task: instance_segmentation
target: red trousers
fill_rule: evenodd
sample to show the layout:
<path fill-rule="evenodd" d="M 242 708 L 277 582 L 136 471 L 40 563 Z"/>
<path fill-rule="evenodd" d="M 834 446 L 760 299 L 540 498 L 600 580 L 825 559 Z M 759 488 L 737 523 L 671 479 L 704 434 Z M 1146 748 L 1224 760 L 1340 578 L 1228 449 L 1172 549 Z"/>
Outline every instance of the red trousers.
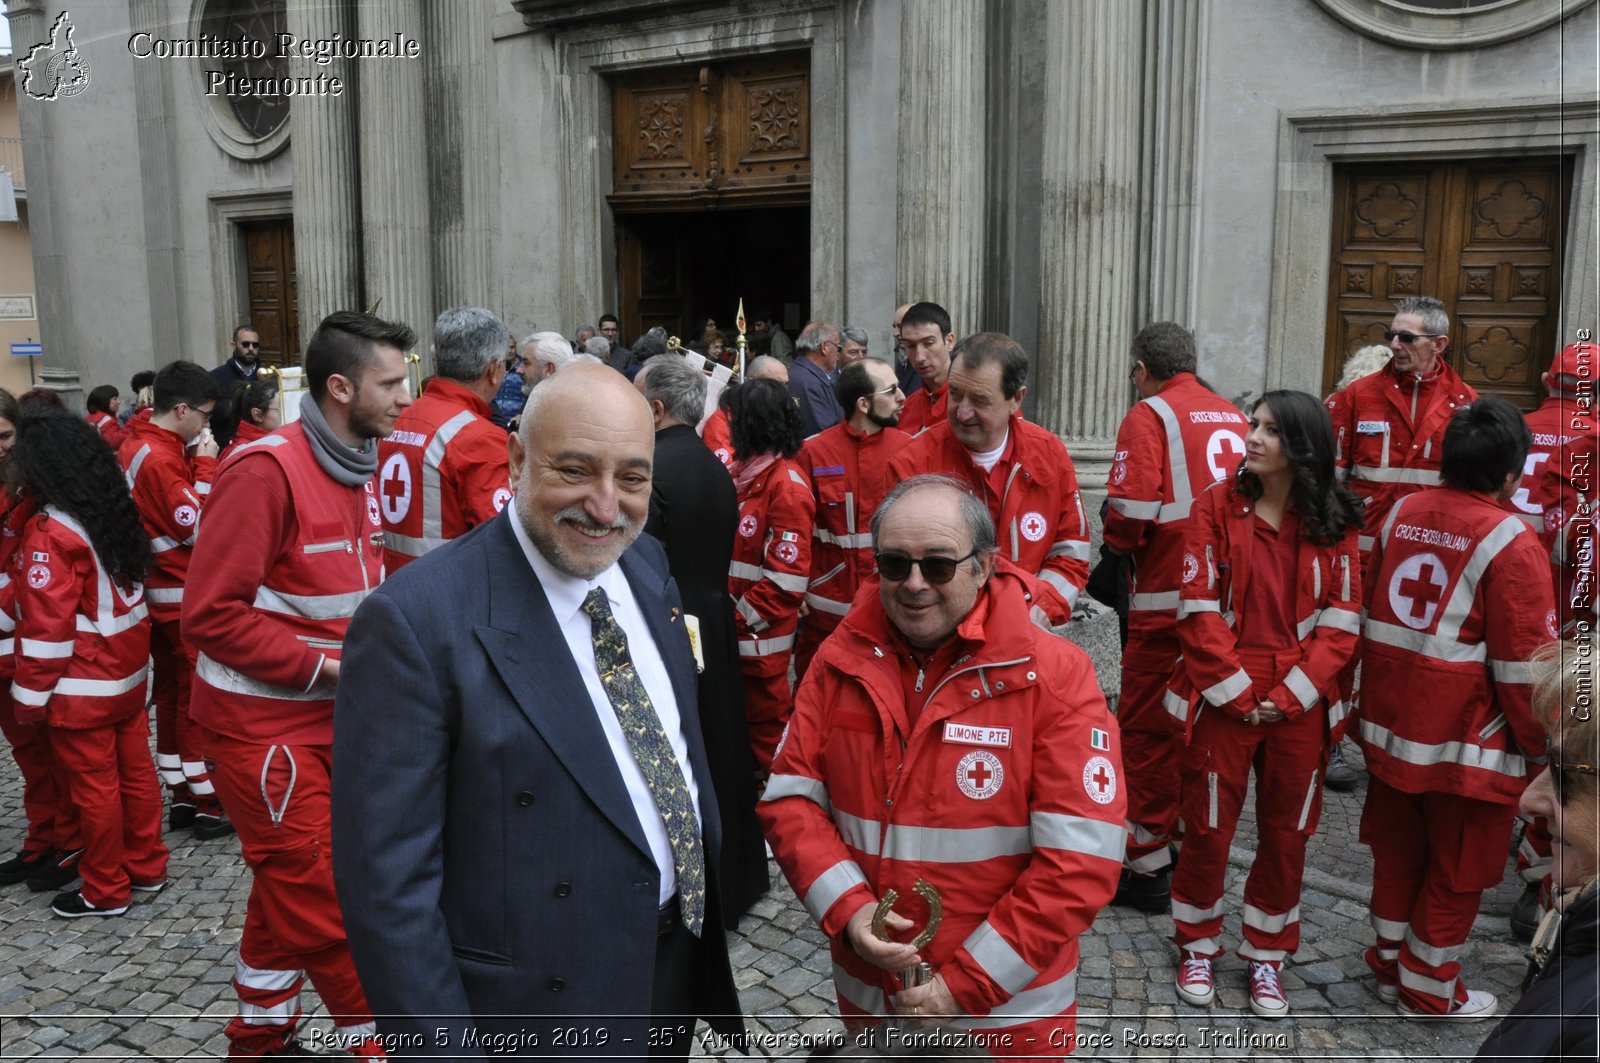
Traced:
<path fill-rule="evenodd" d="M 754 665 L 746 663 L 743 668 L 746 711 L 751 745 L 759 778 L 765 779 L 770 773 L 783 732 L 793 708 L 793 698 L 787 674 L 787 656 L 783 672 L 771 675 L 772 667 L 769 659 Z"/>
<path fill-rule="evenodd" d="M 27 825 L 21 853 L 33 857 L 55 850 L 72 853 L 83 846 L 78 809 L 70 797 L 66 778 L 51 747 L 50 729 L 42 725 L 21 724 L 16 719 L 7 679 L 0 688 L 0 730 L 10 745 L 12 754 L 23 777 L 23 804 Z"/>
<path fill-rule="evenodd" d="M 231 1059 L 254 1058 L 279 1050 L 292 1039 L 301 1017 L 299 994 L 307 973 L 331 1014 L 340 1040 L 358 1054 L 382 1057 L 374 1022 L 349 952 L 332 876 L 330 782 L 330 746 L 263 746 L 209 733 L 203 739 L 214 765 L 211 775 L 223 807 L 237 830 L 243 857 L 253 876 L 234 979 L 240 1014 L 227 1026 Z"/>
<path fill-rule="evenodd" d="M 86 729 L 51 728 L 50 743 L 66 780 L 68 792 L 79 813 L 84 851 L 78 863 L 84 898 L 98 908 L 122 907 L 130 901 L 130 883 L 150 884 L 165 881 L 169 854 L 161 839 L 161 795 L 151 769 L 148 720 L 141 711 L 111 725 Z"/>
<path fill-rule="evenodd" d="M 1322 802 L 1321 773 L 1325 764 L 1327 724 L 1322 705 L 1311 711 L 1276 723 L 1249 725 L 1208 706 L 1201 709 L 1188 746 L 1182 753 L 1184 848 L 1171 882 L 1174 939 L 1182 950 L 1206 957 L 1219 956 L 1229 847 L 1237 829 L 1252 769 L 1256 780 L 1257 850 L 1244 889 L 1242 958 L 1281 964 L 1296 951 L 1300 938 L 1299 906 L 1307 842 L 1318 826 Z M 1281 677 L 1272 660 L 1245 656 L 1244 668 L 1254 679 L 1257 696 L 1264 696 Z"/>
<path fill-rule="evenodd" d="M 193 652 L 182 641 L 177 621 L 156 621 L 151 625 L 151 649 L 154 671 L 151 696 L 155 706 L 158 769 L 175 805 L 192 804 L 201 813 L 216 814 L 220 809 L 205 758 L 201 753 L 198 733 L 189 713 L 190 694 L 194 665 Z"/>
<path fill-rule="evenodd" d="M 795 681 L 797 687 L 822 643 L 837 627 L 843 616 L 813 609 L 801 622 L 794 651 Z"/>
<path fill-rule="evenodd" d="M 1162 871 L 1172 863 L 1167 845 L 1176 838 L 1179 812 L 1179 753 L 1181 746 L 1162 700 L 1181 650 L 1176 638 L 1143 636 L 1132 631 L 1123 654 L 1122 682 L 1116 713 L 1122 739 L 1124 772 L 1127 782 L 1129 835 L 1124 860 L 1129 869 L 1145 874 Z"/>
<path fill-rule="evenodd" d="M 1370 912 L 1378 941 L 1365 955 L 1379 982 L 1399 987 L 1402 1002 L 1414 1009 L 1439 1014 L 1449 1010 L 1450 1002 L 1467 1000 L 1457 957 L 1477 915 L 1482 892 L 1500 882 L 1516 810 L 1512 804 L 1481 801 L 1449 793 L 1412 794 L 1398 790 L 1374 775 L 1371 779 L 1360 827 L 1360 840 L 1372 850 L 1374 866 Z"/>

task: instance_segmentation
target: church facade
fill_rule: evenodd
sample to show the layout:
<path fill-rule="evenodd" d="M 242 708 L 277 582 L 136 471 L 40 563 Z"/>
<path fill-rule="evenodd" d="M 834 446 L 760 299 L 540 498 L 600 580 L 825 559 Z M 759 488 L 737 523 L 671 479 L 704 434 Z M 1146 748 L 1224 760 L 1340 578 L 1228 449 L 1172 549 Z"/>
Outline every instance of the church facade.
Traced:
<path fill-rule="evenodd" d="M 705 315 L 729 327 L 738 298 L 793 327 L 812 317 L 865 328 L 882 355 L 896 304 L 925 297 L 949 307 L 958 333 L 1005 330 L 1035 357 L 1027 411 L 1067 440 L 1088 482 L 1103 474 L 1126 406 L 1129 340 L 1149 320 L 1176 319 L 1196 331 L 1206 379 L 1231 398 L 1284 386 L 1325 393 L 1347 353 L 1380 337 L 1396 297 L 1434 293 L 1452 310 L 1453 362 L 1471 384 L 1533 406 L 1552 352 L 1597 324 L 1597 8 L 1593 0 L 399 0 L 317 3 L 257 0 L 10 0 L 15 61 L 35 76 L 19 100 L 43 364 L 54 387 L 85 389 L 179 357 L 216 365 L 235 323 L 253 323 L 275 361 L 294 362 L 318 319 L 335 309 L 373 307 L 426 333 L 437 311 L 460 302 L 494 308 L 518 334 L 621 315 L 625 337 L 657 322 L 682 335 Z"/>

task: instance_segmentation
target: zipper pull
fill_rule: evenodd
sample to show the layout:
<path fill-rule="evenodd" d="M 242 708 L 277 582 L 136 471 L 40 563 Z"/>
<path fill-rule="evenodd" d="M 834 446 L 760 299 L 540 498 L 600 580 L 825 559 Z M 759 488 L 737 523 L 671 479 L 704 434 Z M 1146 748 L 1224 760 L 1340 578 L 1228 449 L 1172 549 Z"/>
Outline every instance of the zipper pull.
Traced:
<path fill-rule="evenodd" d="M 914 689 L 915 692 L 921 692 L 924 684 L 924 670 L 920 668 L 919 669 Z"/>
<path fill-rule="evenodd" d="M 352 554 L 356 551 L 351 540 L 346 540 L 344 544 L 347 554 Z"/>

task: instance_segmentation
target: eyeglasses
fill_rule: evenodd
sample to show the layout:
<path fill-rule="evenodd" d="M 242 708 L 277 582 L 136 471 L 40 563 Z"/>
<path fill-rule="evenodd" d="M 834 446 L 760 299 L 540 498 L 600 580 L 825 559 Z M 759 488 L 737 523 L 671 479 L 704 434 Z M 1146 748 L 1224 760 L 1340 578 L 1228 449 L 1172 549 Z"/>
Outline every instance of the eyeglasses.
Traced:
<path fill-rule="evenodd" d="M 238 341 L 238 345 L 242 347 L 256 348 L 259 349 L 261 345 L 261 341 L 257 340 L 258 341 Z"/>
<path fill-rule="evenodd" d="M 1563 763 L 1553 756 L 1549 763 L 1549 770 L 1561 804 L 1567 805 L 1577 794 L 1577 780 L 1570 776 L 1577 775 L 1600 776 L 1600 769 L 1588 764 Z"/>
<path fill-rule="evenodd" d="M 1420 334 L 1404 331 L 1386 330 L 1383 334 L 1386 341 L 1391 342 L 1398 338 L 1403 344 L 1410 345 L 1422 338 L 1438 338 L 1444 334 Z"/>
<path fill-rule="evenodd" d="M 204 408 L 189 406 L 188 408 L 192 411 L 199 414 L 206 419 L 210 418 L 215 408 L 215 402 L 210 407 Z"/>
<path fill-rule="evenodd" d="M 873 393 L 875 395 L 889 395 L 902 390 L 898 381 L 890 385 Z"/>
<path fill-rule="evenodd" d="M 976 555 L 976 548 L 959 559 L 932 555 L 917 559 L 901 553 L 874 553 L 881 577 L 894 582 L 900 582 L 909 578 L 913 565 L 919 567 L 925 580 L 931 585 L 945 585 L 953 579 L 960 564 Z"/>

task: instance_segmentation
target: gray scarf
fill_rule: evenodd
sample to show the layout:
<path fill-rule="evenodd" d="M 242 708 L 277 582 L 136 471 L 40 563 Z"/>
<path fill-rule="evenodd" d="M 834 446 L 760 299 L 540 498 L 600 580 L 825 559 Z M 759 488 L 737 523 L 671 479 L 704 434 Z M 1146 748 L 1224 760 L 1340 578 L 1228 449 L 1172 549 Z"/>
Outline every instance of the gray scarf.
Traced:
<path fill-rule="evenodd" d="M 370 480 L 377 472 L 378 460 L 376 441 L 368 438 L 361 449 L 353 449 L 341 440 L 329 425 L 316 402 L 308 393 L 299 405 L 299 418 L 318 464 L 334 480 L 348 487 L 358 487 Z"/>

